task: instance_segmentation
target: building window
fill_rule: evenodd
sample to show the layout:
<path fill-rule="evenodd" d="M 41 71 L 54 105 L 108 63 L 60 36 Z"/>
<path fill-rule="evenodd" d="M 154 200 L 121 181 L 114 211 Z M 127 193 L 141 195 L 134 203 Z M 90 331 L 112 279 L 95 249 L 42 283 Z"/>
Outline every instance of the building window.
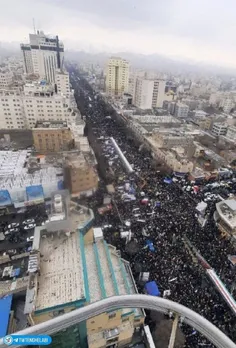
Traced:
<path fill-rule="evenodd" d="M 118 341 L 119 338 L 117 337 L 115 338 L 114 338 L 107 340 L 106 344 L 109 345 L 113 343 L 119 342 Z"/>
<path fill-rule="evenodd" d="M 116 312 L 113 312 L 108 314 L 108 318 L 111 319 L 116 317 Z"/>

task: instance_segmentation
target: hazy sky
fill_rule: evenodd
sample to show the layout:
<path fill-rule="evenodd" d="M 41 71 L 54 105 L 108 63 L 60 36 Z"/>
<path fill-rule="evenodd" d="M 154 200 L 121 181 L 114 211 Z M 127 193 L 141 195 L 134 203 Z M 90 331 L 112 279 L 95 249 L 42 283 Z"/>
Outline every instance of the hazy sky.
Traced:
<path fill-rule="evenodd" d="M 0 0 L 1 7 L 0 16 L 0 41 L 16 41 L 27 42 L 29 32 L 33 32 L 32 18 L 35 18 L 36 28 L 52 34 L 58 34 L 68 49 L 80 49 L 118 52 L 122 50 L 145 54 L 156 53 L 232 67 L 236 67 L 236 16 L 236 0 Z"/>

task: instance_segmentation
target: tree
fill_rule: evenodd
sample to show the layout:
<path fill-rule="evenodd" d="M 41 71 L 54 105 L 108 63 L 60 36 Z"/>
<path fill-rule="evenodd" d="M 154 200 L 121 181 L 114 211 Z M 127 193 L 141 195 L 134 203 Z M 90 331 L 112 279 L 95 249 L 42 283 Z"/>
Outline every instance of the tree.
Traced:
<path fill-rule="evenodd" d="M 156 326 L 155 330 L 153 330 L 152 335 L 154 342 L 156 348 L 168 348 L 169 341 L 171 333 L 173 321 L 164 319 L 158 324 Z M 177 329 L 175 343 L 174 348 L 180 348 L 184 347 L 185 341 L 185 337 L 180 328 L 178 327 Z"/>

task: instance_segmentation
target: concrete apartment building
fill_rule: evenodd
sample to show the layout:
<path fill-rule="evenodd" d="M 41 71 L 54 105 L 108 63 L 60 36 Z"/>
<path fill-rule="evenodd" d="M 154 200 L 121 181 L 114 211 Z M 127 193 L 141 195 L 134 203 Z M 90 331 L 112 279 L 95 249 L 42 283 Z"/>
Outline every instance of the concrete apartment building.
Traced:
<path fill-rule="evenodd" d="M 56 152 L 69 150 L 74 147 L 74 143 L 72 133 L 66 121 L 56 121 L 52 122 L 44 121 L 42 122 L 37 122 L 35 126 L 32 130 L 34 145 L 36 151 L 41 153 Z"/>
<path fill-rule="evenodd" d="M 128 87 L 128 92 L 132 97 L 134 102 L 135 99 L 136 89 L 136 83 L 137 77 L 135 73 L 129 74 Z"/>
<path fill-rule="evenodd" d="M 135 90 L 134 105 L 139 108 L 143 109 L 162 108 L 165 100 L 169 100 L 169 101 L 173 100 L 173 95 L 169 94 L 165 94 L 165 88 L 166 84 L 165 80 L 152 79 L 148 79 L 143 77 L 136 77 L 136 82 L 135 89 L 133 85 L 135 82 L 130 83 L 129 89 L 134 92 Z"/>
<path fill-rule="evenodd" d="M 231 98 L 223 98 L 220 102 L 219 107 L 221 107 L 225 113 L 230 113 L 230 111 L 234 108 L 235 104 L 234 100 Z"/>
<path fill-rule="evenodd" d="M 172 148 L 166 148 L 158 147 L 161 145 L 152 137 L 148 137 L 147 140 L 146 144 L 152 152 L 152 155 L 155 160 L 159 163 L 163 164 L 171 170 L 171 171 L 179 173 L 184 173 L 186 174 L 192 172 L 193 168 L 194 167 L 192 162 L 188 159 L 188 150 L 185 148 L 181 146 L 177 146 Z"/>
<path fill-rule="evenodd" d="M 222 136 L 226 135 L 228 127 L 229 126 L 225 123 L 215 122 L 213 125 L 212 129 L 212 133 L 217 136 Z"/>
<path fill-rule="evenodd" d="M 44 81 L 32 81 L 31 83 L 27 83 L 23 86 L 23 90 L 19 88 L 3 89 L 0 90 L 0 129 L 20 129 L 27 128 L 29 129 L 34 127 L 37 121 L 72 121 L 79 113 L 75 103 L 73 93 L 68 91 L 68 74 L 60 72 L 57 85 L 60 93 L 55 93 L 55 86 Z M 67 94 L 63 94 L 64 91 Z"/>
<path fill-rule="evenodd" d="M 21 48 L 23 59 L 24 69 L 25 73 L 30 74 L 34 74 L 38 75 L 41 79 L 45 79 L 49 82 L 54 83 L 55 81 L 55 73 L 57 69 L 62 69 L 64 61 L 64 47 L 63 43 L 59 40 L 58 36 L 53 37 L 46 35 L 41 31 L 37 31 L 37 33 L 33 34 L 29 34 L 29 44 L 21 44 Z"/>
<path fill-rule="evenodd" d="M 64 166 L 64 171 L 65 187 L 70 190 L 71 195 L 74 197 L 86 196 L 90 196 L 97 190 L 98 184 L 98 176 L 95 167 L 94 159 L 87 155 L 87 156 L 81 152 L 75 153 L 68 153 L 66 156 Z"/>
<path fill-rule="evenodd" d="M 174 147 L 184 147 L 189 148 L 193 146 L 193 136 L 187 134 L 179 129 L 167 128 L 165 129 L 157 129 L 153 131 L 152 137 L 155 141 L 157 146 L 160 148 L 165 148 L 170 149 Z"/>
<path fill-rule="evenodd" d="M 57 71 L 56 69 L 55 80 L 55 90 L 57 94 L 61 94 L 67 96 L 65 97 L 69 97 L 71 93 L 70 90 L 70 84 L 69 77 L 69 73 L 63 70 L 58 69 Z"/>
<path fill-rule="evenodd" d="M 144 116 L 136 115 L 131 115 L 128 121 L 128 125 L 131 130 L 135 136 L 139 141 L 145 141 L 144 137 L 152 134 L 152 132 L 158 129 L 168 128 L 175 127 L 180 127 L 181 123 L 179 120 L 171 116 L 164 116 L 142 115 Z"/>
<path fill-rule="evenodd" d="M 188 105 L 180 103 L 176 103 L 174 111 L 174 116 L 176 117 L 183 118 L 187 118 L 188 116 L 189 109 Z"/>
<path fill-rule="evenodd" d="M 5 88 L 7 88 L 13 81 L 13 74 L 10 70 L 5 68 L 1 68 L 0 71 L 0 89 Z"/>
<path fill-rule="evenodd" d="M 78 205 L 76 216 L 77 224 L 70 233 L 63 230 L 51 233 L 40 227 L 35 228 L 33 247 L 32 260 L 29 264 L 29 283 L 26 296 L 25 311 L 32 325 L 46 321 L 63 314 L 110 296 L 138 293 L 132 274 L 129 263 L 120 257 L 115 247 L 107 244 L 103 237 L 101 228 L 92 228 L 94 216 L 92 210 Z M 131 343 L 135 329 L 143 326 L 145 315 L 143 310 L 126 308 L 103 313 L 86 321 L 72 326 L 53 337 L 53 347 L 71 347 L 79 345 L 82 347 L 86 346 L 90 348 L 113 347 L 127 345 Z"/>
<path fill-rule="evenodd" d="M 154 80 L 153 96 L 152 105 L 153 108 L 161 108 L 163 107 L 163 103 L 165 99 L 165 91 L 166 81 L 164 80 Z"/>
<path fill-rule="evenodd" d="M 236 200 L 234 199 L 227 199 L 229 200 L 225 200 L 218 203 L 216 203 L 216 212 L 215 216 L 219 230 L 226 236 L 230 238 L 234 237 L 234 241 L 235 241 L 236 235 Z"/>
<path fill-rule="evenodd" d="M 152 109 L 153 99 L 154 81 L 140 78 L 137 78 L 136 82 L 135 95 L 134 102 L 133 104 L 137 107 L 141 109 Z"/>
<path fill-rule="evenodd" d="M 233 141 L 236 141 L 236 127 L 234 126 L 230 127 L 229 127 L 227 131 L 226 136 L 227 138 Z"/>
<path fill-rule="evenodd" d="M 106 93 L 110 96 L 119 97 L 123 95 L 124 93 L 128 93 L 129 79 L 129 62 L 126 60 L 119 57 L 111 57 L 108 62 L 106 73 Z"/>

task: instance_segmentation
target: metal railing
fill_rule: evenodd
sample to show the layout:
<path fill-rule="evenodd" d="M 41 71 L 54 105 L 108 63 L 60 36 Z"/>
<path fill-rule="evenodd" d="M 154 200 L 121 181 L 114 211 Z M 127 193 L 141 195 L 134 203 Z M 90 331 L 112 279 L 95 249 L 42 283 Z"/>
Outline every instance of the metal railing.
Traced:
<path fill-rule="evenodd" d="M 114 310 L 118 308 L 145 308 L 165 313 L 173 312 L 173 315 L 178 315 L 181 321 L 191 326 L 203 335 L 218 348 L 236 348 L 236 345 L 222 332 L 215 326 L 207 320 L 195 312 L 184 306 L 175 302 L 158 297 L 137 294 L 135 295 L 127 295 L 110 297 L 105 299 L 88 305 L 47 321 L 25 329 L 16 333 L 17 335 L 44 334 L 52 335 L 71 326 L 108 311 Z M 1 338 L 0 341 L 0 348 L 4 348 L 6 347 Z M 11 347 L 18 347 L 13 344 Z"/>

